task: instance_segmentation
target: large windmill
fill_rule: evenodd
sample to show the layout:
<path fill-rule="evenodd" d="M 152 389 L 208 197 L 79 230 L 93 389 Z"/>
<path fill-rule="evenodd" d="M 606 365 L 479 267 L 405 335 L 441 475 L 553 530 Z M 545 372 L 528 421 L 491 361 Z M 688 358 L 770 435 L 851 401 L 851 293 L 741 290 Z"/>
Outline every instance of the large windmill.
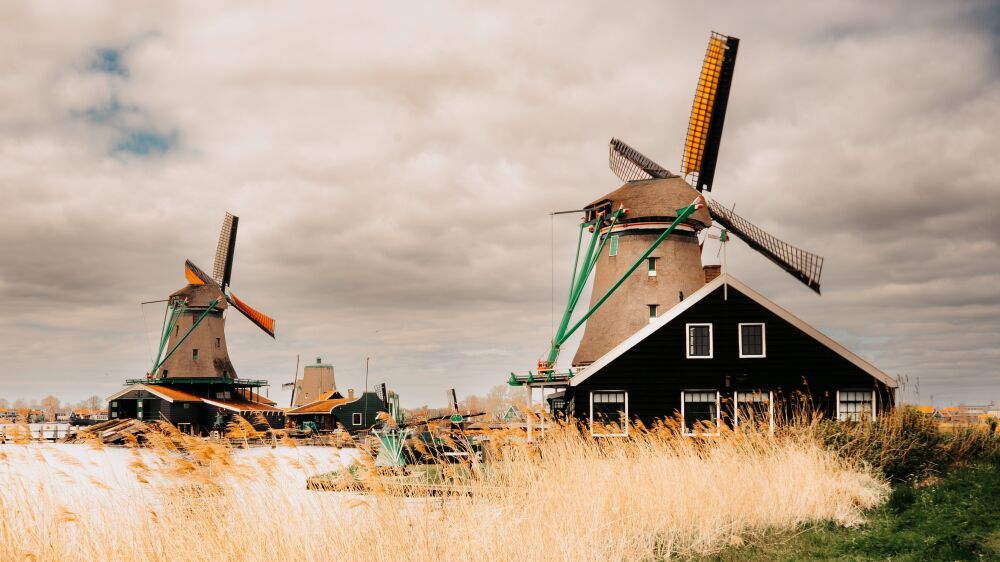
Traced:
<path fill-rule="evenodd" d="M 235 295 L 230 288 L 238 222 L 238 218 L 227 212 L 218 244 L 212 276 L 208 275 L 189 260 L 185 262 L 186 286 L 171 294 L 168 299 L 158 346 L 152 366 L 145 378 L 126 380 L 126 387 L 108 398 L 111 419 L 162 419 L 174 424 L 183 431 L 199 434 L 223 430 L 234 414 L 259 424 L 264 422 L 271 427 L 282 427 L 285 414 L 270 400 L 260 395 L 259 388 L 268 385 L 267 380 L 239 379 L 228 354 L 225 332 L 225 311 L 231 306 L 273 338 L 275 321 L 251 307 Z"/>
<path fill-rule="evenodd" d="M 235 295 L 230 286 L 239 218 L 227 213 L 224 220 L 214 262 L 213 275 L 209 276 L 189 260 L 185 262 L 185 275 L 188 285 L 169 296 L 158 352 L 150 373 L 150 379 L 160 379 L 165 382 L 187 379 L 236 379 L 237 375 L 228 355 L 224 330 L 225 318 L 224 312 L 230 304 L 267 334 L 274 338 L 275 321 L 251 307 Z"/>
<path fill-rule="evenodd" d="M 712 190 L 739 39 L 712 33 L 696 89 L 679 175 L 675 174 L 616 138 L 610 141 L 610 168 L 625 184 L 585 206 L 568 303 L 547 356 L 539 361 L 539 374 L 551 381 L 560 348 L 585 322 L 585 330 L 572 366 L 584 366 L 592 363 L 649 322 L 703 286 L 712 272 L 702 266 L 700 233 L 713 226 L 722 227 L 721 240 L 733 234 L 819 294 L 823 258 L 777 239 L 704 194 Z M 592 272 L 594 277 L 590 309 L 572 324 L 572 314 Z M 530 372 L 527 377 L 512 375 L 511 385 L 534 379 Z M 584 242 L 584 231 L 591 232 Z"/>

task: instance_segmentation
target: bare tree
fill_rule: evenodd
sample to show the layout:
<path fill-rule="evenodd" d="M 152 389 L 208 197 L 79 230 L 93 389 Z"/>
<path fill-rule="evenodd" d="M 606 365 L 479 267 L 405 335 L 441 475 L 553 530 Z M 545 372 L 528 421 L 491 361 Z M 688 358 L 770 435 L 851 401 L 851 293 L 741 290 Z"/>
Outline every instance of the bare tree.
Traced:
<path fill-rule="evenodd" d="M 47 415 L 48 419 L 54 419 L 60 405 L 60 400 L 56 397 L 52 395 L 49 395 L 41 400 L 41 408 Z"/>
<path fill-rule="evenodd" d="M 87 409 L 94 410 L 101 410 L 104 404 L 104 402 L 102 398 L 96 395 L 94 395 L 84 400 L 83 407 Z"/>

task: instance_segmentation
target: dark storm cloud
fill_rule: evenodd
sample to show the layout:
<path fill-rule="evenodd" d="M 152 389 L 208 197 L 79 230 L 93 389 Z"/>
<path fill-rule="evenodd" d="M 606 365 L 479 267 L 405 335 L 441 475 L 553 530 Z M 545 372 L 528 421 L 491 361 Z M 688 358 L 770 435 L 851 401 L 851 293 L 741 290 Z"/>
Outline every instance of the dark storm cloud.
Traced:
<path fill-rule="evenodd" d="M 708 32 L 713 29 L 742 38 L 715 195 L 782 239 L 825 255 L 824 297 L 816 297 L 737 241 L 727 249 L 729 271 L 891 372 L 920 381 L 920 394 L 953 401 L 992 398 L 1000 340 L 1000 192 L 995 125 L 1000 98 L 996 7 L 988 3 L 793 3 L 698 5 L 653 2 L 629 8 L 579 2 L 470 7 L 432 2 L 378 6 L 319 3 L 295 10 L 239 5 L 150 5 L 127 13 L 98 6 L 34 3 L 11 10 L 0 35 L 0 184 L 6 204 L 0 208 L 0 302 L 0 397 L 110 394 L 125 377 L 143 374 L 162 310 L 138 302 L 163 297 L 180 287 L 185 257 L 210 269 L 221 216 L 227 209 L 242 217 L 232 286 L 241 297 L 278 319 L 278 340 L 273 342 L 237 315 L 228 323 L 232 356 L 241 375 L 290 380 L 297 353 L 333 361 L 342 385 L 360 388 L 364 357 L 372 356 L 372 380 L 389 380 L 409 404 L 443 402 L 443 391 L 482 392 L 514 369 L 530 369 L 550 338 L 554 238 L 555 303 L 563 300 L 575 230 L 572 217 L 548 218 L 548 211 L 576 208 L 617 186 L 605 163 L 607 138 L 619 135 L 672 170 L 677 168 L 693 88 Z"/>

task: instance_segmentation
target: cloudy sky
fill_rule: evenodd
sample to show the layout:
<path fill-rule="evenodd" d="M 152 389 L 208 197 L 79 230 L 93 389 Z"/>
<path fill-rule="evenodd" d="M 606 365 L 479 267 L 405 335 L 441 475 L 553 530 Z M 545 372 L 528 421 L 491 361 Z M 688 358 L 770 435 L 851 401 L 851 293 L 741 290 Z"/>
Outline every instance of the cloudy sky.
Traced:
<path fill-rule="evenodd" d="M 290 381 L 297 356 L 333 362 L 340 387 L 363 387 L 365 357 L 371 357 L 371 383 L 388 381 L 409 405 L 444 405 L 445 389 L 481 394 L 512 371 L 532 368 L 551 334 L 552 301 L 565 298 L 576 216 L 549 217 L 549 211 L 575 208 L 618 186 L 606 164 L 607 141 L 617 135 L 676 171 L 698 69 L 711 29 L 742 38 L 714 195 L 774 234 L 826 257 L 821 298 L 737 241 L 729 245 L 729 271 L 893 375 L 905 376 L 909 396 L 939 403 L 1000 399 L 1000 8 L 989 2 L 757 3 L 457 2 L 331 2 L 263 7 L 242 2 L 112 3 L 23 2 L 4 6 L 0 36 L 0 397 L 32 399 L 53 393 L 66 400 L 109 394 L 148 370 L 163 308 L 139 302 L 163 298 L 182 286 L 185 257 L 210 269 L 222 217 L 228 209 L 241 218 L 232 286 L 242 297 L 278 320 L 276 342 L 236 314 L 227 326 L 231 354 L 240 376 Z"/>

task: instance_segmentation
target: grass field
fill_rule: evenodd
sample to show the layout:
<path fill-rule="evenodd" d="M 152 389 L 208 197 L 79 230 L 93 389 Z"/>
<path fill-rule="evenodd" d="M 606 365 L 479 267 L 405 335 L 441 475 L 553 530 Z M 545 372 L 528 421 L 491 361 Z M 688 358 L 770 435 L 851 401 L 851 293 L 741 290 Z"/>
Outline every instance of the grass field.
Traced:
<path fill-rule="evenodd" d="M 944 432 L 903 410 L 874 424 L 839 424 L 813 420 L 785 426 L 776 434 L 725 431 L 715 439 L 680 438 L 676 425 L 632 429 L 629 439 L 592 437 L 568 427 L 552 429 L 540 443 L 527 445 L 519 433 L 492 433 L 493 463 L 467 465 L 462 472 L 471 494 L 452 497 L 410 498 L 378 492 L 380 475 L 367 452 L 318 447 L 235 450 L 175 433 L 154 440 L 152 447 L 127 449 L 80 445 L 10 444 L 0 448 L 0 560 L 327 560 L 441 559 L 510 560 L 659 560 L 710 557 L 721 560 L 974 559 L 995 554 L 999 476 L 996 467 L 998 436 L 984 431 Z M 351 462 L 375 483 L 373 494 L 307 491 L 306 477 L 336 470 Z M 981 463 L 964 472 L 947 471 L 962 463 Z M 914 488 L 944 474 L 942 484 Z M 445 475 L 454 465 L 441 465 Z"/>
<path fill-rule="evenodd" d="M 887 503 L 869 515 L 869 522 L 858 527 L 846 528 L 831 522 L 809 525 L 793 531 L 772 533 L 743 548 L 730 548 L 704 559 L 724 562 L 749 561 L 864 560 L 921 561 L 1000 560 L 1000 467 L 994 464 L 979 464 L 952 473 L 932 485 L 916 488 L 910 484 L 901 484 L 894 489 Z"/>

